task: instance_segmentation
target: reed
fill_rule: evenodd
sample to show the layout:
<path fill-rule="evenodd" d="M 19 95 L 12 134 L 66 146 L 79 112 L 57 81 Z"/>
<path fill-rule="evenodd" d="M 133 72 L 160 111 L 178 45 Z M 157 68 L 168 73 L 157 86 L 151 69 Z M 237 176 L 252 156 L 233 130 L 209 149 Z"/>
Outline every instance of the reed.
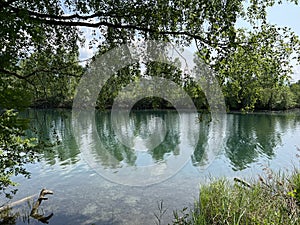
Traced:
<path fill-rule="evenodd" d="M 226 179 L 215 180 L 206 185 L 201 185 L 199 198 L 195 203 L 194 209 L 190 210 L 189 214 L 185 213 L 180 217 L 178 212 L 174 212 L 174 224 L 221 225 L 268 225 L 272 224 L 277 225 L 285 225 L 300 224 L 300 172 L 296 170 L 293 173 L 287 176 L 283 174 L 270 172 L 263 177 L 259 176 L 258 180 L 246 182 L 247 186 L 241 182 L 235 182 L 241 179 L 233 181 Z"/>

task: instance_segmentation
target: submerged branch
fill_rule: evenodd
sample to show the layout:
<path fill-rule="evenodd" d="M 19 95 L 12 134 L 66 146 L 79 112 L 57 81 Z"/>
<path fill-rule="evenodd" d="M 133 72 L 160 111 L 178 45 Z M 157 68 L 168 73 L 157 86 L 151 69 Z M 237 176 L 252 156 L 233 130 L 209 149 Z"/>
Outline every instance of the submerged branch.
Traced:
<path fill-rule="evenodd" d="M 44 196 L 51 194 L 52 195 L 53 195 L 53 191 L 45 189 L 42 189 L 37 200 L 33 206 L 31 212 L 30 211 L 30 216 L 35 219 L 40 221 L 40 222 L 48 224 L 50 222 L 48 221 L 54 214 L 52 213 L 47 216 L 42 215 L 44 214 L 39 214 L 38 211 L 38 209 L 43 200 L 48 200 L 48 198 Z M 30 200 L 34 198 L 34 197 L 38 195 L 36 194 L 24 198 L 20 200 L 10 203 L 5 206 L 0 207 L 0 212 L 4 211 L 21 204 Z"/>
<path fill-rule="evenodd" d="M 16 206 L 28 201 L 32 199 L 36 196 L 38 195 L 36 194 L 34 195 L 33 195 L 26 197 L 22 199 L 8 204 L 4 206 L 0 207 L 0 212 L 1 212 L 8 209 Z"/>
<path fill-rule="evenodd" d="M 53 191 L 45 189 L 42 189 L 41 191 L 38 199 L 34 205 L 31 211 L 30 216 L 42 222 L 43 223 L 48 223 L 48 221 L 53 215 L 53 213 L 49 214 L 48 216 L 44 216 L 44 215 L 38 213 L 38 209 L 43 200 L 48 200 L 48 198 L 44 196 L 49 194 L 53 195 Z"/>

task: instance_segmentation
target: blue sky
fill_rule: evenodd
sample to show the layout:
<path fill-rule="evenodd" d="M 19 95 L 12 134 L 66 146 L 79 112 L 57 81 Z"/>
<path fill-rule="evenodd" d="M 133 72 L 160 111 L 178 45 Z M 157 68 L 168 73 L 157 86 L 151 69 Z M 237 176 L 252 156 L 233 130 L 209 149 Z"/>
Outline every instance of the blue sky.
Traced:
<path fill-rule="evenodd" d="M 284 1 L 281 5 L 277 4 L 272 7 L 267 8 L 267 18 L 269 23 L 274 24 L 275 24 L 280 27 L 290 27 L 300 38 L 300 5 L 296 5 L 293 3 L 288 2 Z M 300 66 L 296 66 L 296 60 L 295 62 L 291 62 L 294 67 L 294 73 L 292 76 L 292 81 L 296 82 L 294 81 L 300 80 Z M 249 24 L 244 21 L 240 20 L 239 19 L 236 26 L 239 27 L 250 28 Z M 249 3 L 245 3 L 246 6 Z"/>
<path fill-rule="evenodd" d="M 268 18 L 269 22 L 273 24 L 277 24 L 279 26 L 286 26 L 292 28 L 293 31 L 299 36 L 300 36 L 300 5 L 296 5 L 291 3 L 284 3 L 281 5 L 276 5 L 268 10 Z M 292 77 L 294 81 L 300 80 L 300 66 L 296 66 L 294 70 L 294 74 Z"/>
<path fill-rule="evenodd" d="M 300 16 L 300 5 L 296 5 L 291 3 L 285 3 L 281 5 L 276 5 L 268 10 L 268 18 L 271 23 L 276 24 L 280 26 L 286 26 L 291 27 L 300 37 L 300 26 L 299 22 Z"/>
<path fill-rule="evenodd" d="M 268 17 L 267 17 L 269 22 L 273 24 L 275 24 L 281 27 L 290 27 L 300 38 L 300 22 L 299 24 L 300 18 L 300 5 L 296 5 L 292 3 L 284 2 L 284 3 L 280 5 L 276 4 L 276 5 L 268 9 Z M 294 74 L 292 76 L 293 81 L 295 81 L 300 80 L 300 66 L 295 66 L 294 70 Z M 295 62 L 292 62 L 293 65 L 295 65 Z"/>

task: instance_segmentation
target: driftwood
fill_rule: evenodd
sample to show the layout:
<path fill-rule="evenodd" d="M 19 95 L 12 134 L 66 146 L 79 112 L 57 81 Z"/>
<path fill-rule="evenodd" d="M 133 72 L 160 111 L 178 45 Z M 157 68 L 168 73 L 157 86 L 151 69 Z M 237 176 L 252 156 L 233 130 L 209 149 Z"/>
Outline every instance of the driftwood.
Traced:
<path fill-rule="evenodd" d="M 31 211 L 30 216 L 42 222 L 43 223 L 49 223 L 48 221 L 53 215 L 53 213 L 49 214 L 48 216 L 44 216 L 44 215 L 38 213 L 38 209 L 43 200 L 48 200 L 48 198 L 44 196 L 46 195 L 53 194 L 53 192 L 49 190 L 43 189 L 42 189 L 40 193 L 39 197 L 36 202 L 33 206 L 32 210 Z"/>
<path fill-rule="evenodd" d="M 53 194 L 53 191 L 48 190 L 46 189 L 42 189 L 37 200 L 33 206 L 33 207 L 30 214 L 31 217 L 38 220 L 43 223 L 49 223 L 48 221 L 53 215 L 53 213 L 47 216 L 42 215 L 38 213 L 38 209 L 43 200 L 47 200 L 48 198 L 44 196 L 46 195 Z M 2 207 L 0 207 L 0 212 L 11 208 L 21 204 L 32 199 L 38 195 L 36 194 L 35 194 L 14 202 Z"/>
<path fill-rule="evenodd" d="M 32 199 L 36 196 L 38 195 L 36 194 L 34 195 L 32 195 L 24 198 L 20 200 L 16 201 L 12 203 L 7 204 L 7 205 L 0 207 L 0 212 L 4 211 L 11 208 L 21 204 Z"/>

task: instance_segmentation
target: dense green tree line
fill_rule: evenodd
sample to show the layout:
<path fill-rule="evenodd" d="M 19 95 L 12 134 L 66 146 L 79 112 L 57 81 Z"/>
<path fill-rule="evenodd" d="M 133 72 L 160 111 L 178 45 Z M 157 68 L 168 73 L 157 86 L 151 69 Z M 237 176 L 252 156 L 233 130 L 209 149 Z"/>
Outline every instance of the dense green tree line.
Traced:
<path fill-rule="evenodd" d="M 16 117 L 16 111 L 31 105 L 42 107 L 70 106 L 78 81 L 88 67 L 82 67 L 78 58 L 80 46 L 88 41 L 90 46 L 98 49 L 98 54 L 102 54 L 115 47 L 134 40 L 163 40 L 185 47 L 195 43 L 198 56 L 216 72 L 219 83 L 223 89 L 228 107 L 232 109 L 252 110 L 256 108 L 266 109 L 285 109 L 299 105 L 299 83 L 289 86 L 289 79 L 292 69 L 290 62 L 293 57 L 293 52 L 299 53 L 299 39 L 291 30 L 274 26 L 267 22 L 267 8 L 282 2 L 271 0 L 260 1 L 220 0 L 209 1 L 203 0 L 171 0 L 167 1 L 153 0 L 115 1 L 105 0 L 101 1 L 49 0 L 40 1 L 34 0 L 23 1 L 19 0 L 0 0 L 0 7 L 0 123 L 1 127 L 0 146 L 0 171 L 9 181 L 9 175 L 20 173 L 27 174 L 22 170 L 16 170 L 8 161 L 12 143 L 24 146 L 21 142 L 31 143 L 27 148 L 19 148 L 21 152 L 31 151 L 32 141 L 28 139 L 22 138 L 25 127 L 20 127 L 16 119 L 6 119 Z M 207 108 L 205 97 L 198 84 L 190 77 L 181 75 L 181 72 L 169 65 L 149 63 L 146 67 L 146 76 L 153 76 L 159 74 L 183 86 L 193 99 L 198 108 Z M 125 85 L 138 79 L 143 76 L 140 71 L 140 65 L 133 65 L 120 71 L 110 79 L 99 95 L 98 104 L 99 108 L 109 107 L 120 89 Z M 151 99 L 151 106 L 147 100 L 139 106 L 160 107 L 168 104 L 159 99 Z M 236 23 L 239 18 L 250 23 L 251 29 L 236 29 Z M 91 37 L 81 28 L 92 28 Z M 5 131 L 9 130 L 12 139 L 6 140 Z M 22 165 L 22 161 L 16 160 L 17 165 Z M 19 142 L 14 141 L 16 137 L 21 138 Z M 289 2 L 298 3 L 298 0 L 291 0 Z"/>

